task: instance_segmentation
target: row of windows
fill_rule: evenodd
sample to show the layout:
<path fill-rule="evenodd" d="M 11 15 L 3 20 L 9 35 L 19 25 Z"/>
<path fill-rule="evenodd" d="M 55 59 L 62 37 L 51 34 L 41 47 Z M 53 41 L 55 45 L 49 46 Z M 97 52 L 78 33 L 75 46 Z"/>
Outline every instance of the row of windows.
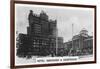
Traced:
<path fill-rule="evenodd" d="M 56 45 L 54 44 L 48 46 L 44 45 L 34 45 L 34 44 L 31 46 L 35 47 L 39 47 L 39 48 L 44 47 L 48 48 L 46 47 L 52 48 L 56 48 Z M 53 46 L 52 47 L 52 45 L 53 45 Z"/>
<path fill-rule="evenodd" d="M 34 29 L 35 33 L 41 33 L 41 25 L 38 24 L 34 24 Z"/>
<path fill-rule="evenodd" d="M 37 40 L 33 40 L 33 45 L 48 45 L 50 43 L 47 41 Z"/>
<path fill-rule="evenodd" d="M 53 43 L 49 43 L 49 41 L 44 40 L 46 41 L 40 40 L 36 40 L 34 39 L 32 43 L 34 47 L 39 47 L 40 45 L 43 46 L 44 45 L 45 46 L 49 46 L 47 45 L 51 46 L 55 46 L 57 44 Z"/>
<path fill-rule="evenodd" d="M 44 42 L 33 42 L 34 45 L 40 45 L 38 44 L 44 45 L 48 45 L 48 43 Z"/>

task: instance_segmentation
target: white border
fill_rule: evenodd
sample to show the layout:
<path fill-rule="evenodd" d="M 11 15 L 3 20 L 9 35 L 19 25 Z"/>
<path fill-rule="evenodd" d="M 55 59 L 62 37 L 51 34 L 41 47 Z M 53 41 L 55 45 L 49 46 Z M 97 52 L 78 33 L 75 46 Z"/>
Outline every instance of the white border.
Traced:
<path fill-rule="evenodd" d="M 38 64 L 45 64 L 58 63 L 66 63 L 79 62 L 93 61 L 94 61 L 94 53 L 95 55 L 94 51 L 94 47 L 95 49 L 94 44 L 95 44 L 93 40 L 93 57 L 90 59 L 84 59 L 86 60 L 82 59 L 78 59 L 80 58 L 76 56 L 74 57 L 70 57 L 71 58 L 75 58 L 78 60 L 72 61 L 65 61 L 61 62 L 63 61 L 53 62 L 41 62 L 37 63 L 39 62 L 33 63 L 27 63 L 30 61 L 26 61 L 26 63 L 21 63 L 17 64 L 16 61 L 16 47 L 15 50 L 15 65 L 28 65 L 33 64 L 31 65 L 35 64 L 33 65 Z M 43 5 L 36 5 L 22 4 L 15 4 L 15 15 L 16 13 L 16 6 L 21 6 L 34 7 L 39 7 L 52 8 L 61 9 L 59 8 L 63 9 L 67 9 L 66 8 L 67 7 L 58 6 L 60 7 L 56 6 L 49 6 L 45 5 L 47 6 Z M 45 61 L 49 59 L 59 59 L 64 60 L 62 59 L 69 58 L 65 56 L 66 57 L 46 57 L 40 58 L 36 58 L 36 61 L 42 59 Z M 68 9 L 72 10 L 70 9 L 74 10 L 72 9 L 77 10 L 90 10 L 94 11 L 94 8 L 85 8 L 81 7 L 83 8 L 79 7 L 69 7 L 68 5 L 67 10 Z M 15 17 L 15 39 L 16 37 L 16 15 Z M 16 46 L 16 38 L 15 40 L 15 48 Z M 94 29 L 94 23 L 93 25 L 93 31 Z M 93 35 L 93 39 L 94 41 L 94 37 Z M 93 33 L 94 35 L 94 30 Z M 21 62 L 21 61 L 20 60 L 20 62 Z"/>

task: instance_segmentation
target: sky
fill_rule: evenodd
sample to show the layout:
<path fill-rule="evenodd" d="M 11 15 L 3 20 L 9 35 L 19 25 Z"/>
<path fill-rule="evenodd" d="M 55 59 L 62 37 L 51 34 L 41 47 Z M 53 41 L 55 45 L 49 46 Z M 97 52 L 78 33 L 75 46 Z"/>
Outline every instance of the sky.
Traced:
<path fill-rule="evenodd" d="M 15 7 L 15 17 L 16 31 L 20 32 L 18 33 L 23 33 L 27 34 L 28 20 L 28 18 L 29 10 L 33 10 L 33 13 L 37 14 L 38 16 L 42 10 L 47 13 L 47 14 L 49 17 L 49 19 L 56 20 L 57 20 L 58 35 L 59 37 L 63 37 L 64 38 L 64 42 L 65 42 L 71 39 L 72 37 L 72 23 L 73 25 L 73 35 L 75 35 L 79 34 L 79 33 L 84 27 L 87 30 L 89 35 L 92 35 L 93 31 L 94 17 L 94 9 L 90 8 L 86 8 L 72 7 L 66 7 L 68 6 L 64 7 L 56 6 L 51 6 L 37 5 L 21 4 L 16 4 Z"/>

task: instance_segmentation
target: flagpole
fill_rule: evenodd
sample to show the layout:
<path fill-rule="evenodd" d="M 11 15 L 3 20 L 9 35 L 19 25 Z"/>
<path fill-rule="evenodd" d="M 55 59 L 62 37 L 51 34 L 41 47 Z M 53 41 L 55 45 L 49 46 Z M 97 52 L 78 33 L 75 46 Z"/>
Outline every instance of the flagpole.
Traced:
<path fill-rule="evenodd" d="M 58 53 L 58 29 L 56 27 L 56 56 Z"/>
<path fill-rule="evenodd" d="M 73 22 L 72 24 L 72 50 L 73 48 Z"/>
<path fill-rule="evenodd" d="M 73 28 L 74 24 L 72 22 L 72 50 L 71 51 L 75 50 L 74 49 L 73 44 Z M 73 55 L 73 52 L 70 53 Z"/>

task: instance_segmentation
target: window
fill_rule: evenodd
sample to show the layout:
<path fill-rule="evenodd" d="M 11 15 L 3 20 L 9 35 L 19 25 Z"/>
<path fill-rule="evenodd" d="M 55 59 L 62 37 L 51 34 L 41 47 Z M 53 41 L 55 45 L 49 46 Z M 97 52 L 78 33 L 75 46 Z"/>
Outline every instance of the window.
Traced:
<path fill-rule="evenodd" d="M 41 25 L 38 24 L 34 24 L 34 29 L 35 33 L 41 33 Z"/>

